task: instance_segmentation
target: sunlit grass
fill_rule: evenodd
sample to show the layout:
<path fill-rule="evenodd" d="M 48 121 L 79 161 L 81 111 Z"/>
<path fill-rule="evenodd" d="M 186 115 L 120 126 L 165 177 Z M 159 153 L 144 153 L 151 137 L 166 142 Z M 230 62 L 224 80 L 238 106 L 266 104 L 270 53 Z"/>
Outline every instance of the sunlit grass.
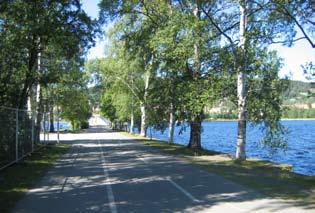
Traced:
<path fill-rule="evenodd" d="M 8 168 L 0 172 L 0 212 L 2 213 L 9 212 L 15 205 L 18 200 L 21 199 L 31 186 L 34 186 L 45 173 L 48 169 L 52 167 L 56 161 L 63 154 L 67 151 L 70 146 L 68 145 L 52 145 L 50 146 L 46 146 L 41 148 L 28 157 L 23 161 Z"/>
<path fill-rule="evenodd" d="M 149 140 L 146 138 L 135 136 L 135 138 L 141 141 L 146 145 L 159 149 L 169 154 L 178 156 L 208 171 L 222 176 L 233 181 L 258 191 L 263 194 L 273 197 L 285 199 L 296 200 L 298 204 L 303 205 L 315 206 L 315 177 L 302 175 L 291 172 L 291 166 L 284 164 L 278 164 L 267 161 L 255 159 L 248 159 L 245 161 L 237 161 L 228 155 L 212 151 L 203 150 L 197 152 L 193 150 L 189 149 L 184 146 L 175 144 L 167 144 L 166 142 L 155 140 Z"/>

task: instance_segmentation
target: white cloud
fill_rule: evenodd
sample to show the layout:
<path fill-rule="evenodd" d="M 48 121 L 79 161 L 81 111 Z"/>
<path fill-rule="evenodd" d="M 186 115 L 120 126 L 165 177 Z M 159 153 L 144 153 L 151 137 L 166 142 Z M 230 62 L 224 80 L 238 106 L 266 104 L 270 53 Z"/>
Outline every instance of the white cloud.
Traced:
<path fill-rule="evenodd" d="M 96 43 L 96 45 L 90 49 L 87 55 L 87 58 L 90 59 L 99 58 L 103 58 L 104 56 L 104 52 L 105 44 L 106 42 L 102 40 L 97 40 Z"/>
<path fill-rule="evenodd" d="M 273 49 L 278 51 L 278 55 L 285 60 L 283 61 L 284 65 L 279 76 L 283 77 L 286 75 L 291 75 L 289 74 L 293 75 L 291 76 L 293 80 L 297 80 L 306 81 L 306 80 L 303 74 L 303 70 L 301 66 L 308 62 L 313 61 L 314 63 L 315 59 L 315 51 L 306 40 L 302 40 L 297 42 L 291 47 L 287 47 L 280 45 L 274 45 L 269 49 Z"/>

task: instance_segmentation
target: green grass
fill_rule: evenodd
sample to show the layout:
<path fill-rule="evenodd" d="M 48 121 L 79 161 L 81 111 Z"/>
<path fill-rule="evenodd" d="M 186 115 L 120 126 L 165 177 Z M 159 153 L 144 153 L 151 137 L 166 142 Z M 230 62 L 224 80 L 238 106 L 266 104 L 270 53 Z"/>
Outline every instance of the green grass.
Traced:
<path fill-rule="evenodd" d="M 277 164 L 267 161 L 255 159 L 248 159 L 245 161 L 237 161 L 228 156 L 218 152 L 202 150 L 197 152 L 180 145 L 170 145 L 165 142 L 154 140 L 149 140 L 143 137 L 135 136 L 135 137 L 146 145 L 157 148 L 166 153 L 180 157 L 212 173 L 214 173 L 253 189 L 261 193 L 271 197 L 284 199 L 295 200 L 297 205 L 310 206 L 315 207 L 315 176 L 309 176 L 301 175 L 291 172 L 291 166 L 283 164 Z"/>
<path fill-rule="evenodd" d="M 36 151 L 30 156 L 25 159 L 21 162 L 10 167 L 0 172 L 0 212 L 2 213 L 9 212 L 15 205 L 18 200 L 21 199 L 26 192 L 39 181 L 39 180 L 47 171 L 47 170 L 53 166 L 57 159 L 69 149 L 70 145 L 53 145 L 47 146 L 41 148 Z"/>

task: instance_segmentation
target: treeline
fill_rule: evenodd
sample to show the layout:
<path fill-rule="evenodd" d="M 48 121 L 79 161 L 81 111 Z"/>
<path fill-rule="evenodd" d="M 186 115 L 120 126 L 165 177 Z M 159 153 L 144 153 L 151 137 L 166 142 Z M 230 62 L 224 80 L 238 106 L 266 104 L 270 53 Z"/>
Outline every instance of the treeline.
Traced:
<path fill-rule="evenodd" d="M 212 113 L 209 113 L 205 115 L 205 119 L 208 120 L 222 120 L 220 119 L 225 120 L 223 119 L 230 120 L 235 120 L 239 117 L 238 116 L 236 111 L 231 111 L 229 112 Z"/>
<path fill-rule="evenodd" d="M 74 127 L 78 127 L 82 124 L 85 125 L 88 118 L 91 114 L 91 109 L 88 102 L 87 83 L 89 79 L 83 72 L 84 56 L 89 47 L 93 45 L 98 26 L 97 22 L 89 17 L 82 8 L 80 1 L 73 0 L 65 1 L 53 0 L 14 0 L 12 1 L 1 1 L 0 10 L 0 106 L 10 107 L 25 110 L 25 109 L 37 112 L 36 122 L 37 136 L 38 137 L 43 112 L 50 112 L 50 121 L 54 121 L 54 113 L 58 111 L 61 117 L 71 122 Z"/>
<path fill-rule="evenodd" d="M 286 108 L 286 109 L 282 111 L 282 119 L 294 119 L 313 118 L 314 120 L 315 116 L 315 109 L 308 109 L 290 108 Z M 237 112 L 233 111 L 229 111 L 231 112 L 210 113 L 206 114 L 205 117 L 206 120 L 218 120 L 223 119 L 232 120 L 236 120 L 237 118 Z"/>
<path fill-rule="evenodd" d="M 285 110 L 284 109 L 282 118 L 294 119 L 303 118 L 315 118 L 315 109 L 305 109 L 293 108 L 289 108 Z"/>
<path fill-rule="evenodd" d="M 296 32 L 302 32 L 304 37 L 314 47 L 311 28 L 315 24 L 309 21 L 314 15 L 311 1 L 295 1 L 288 4 L 284 1 L 204 1 L 200 0 L 194 1 L 181 0 L 177 1 L 114 1 L 102 0 L 100 4 L 101 12 L 101 20 L 105 23 L 111 21 L 113 26 L 105 33 L 110 42 L 106 49 L 106 56 L 102 59 L 90 61 L 86 67 L 99 80 L 97 85 L 102 87 L 103 91 L 100 104 L 102 114 L 113 123 L 119 123 L 128 122 L 132 133 L 135 122 L 139 124 L 141 135 L 145 136 L 148 126 L 155 126 L 164 129 L 168 126 L 169 138 L 169 143 L 173 143 L 174 127 L 176 121 L 190 125 L 190 138 L 188 147 L 196 150 L 201 149 L 201 124 L 205 117 L 204 106 L 211 106 L 222 100 L 228 100 L 236 106 L 238 122 L 236 158 L 245 159 L 246 121 L 264 126 L 265 134 L 264 142 L 273 147 L 282 147 L 284 130 L 280 122 L 282 111 L 281 105 L 283 100 L 281 95 L 287 88 L 285 82 L 279 79 L 278 72 L 282 65 L 281 61 L 275 52 L 267 50 L 271 43 L 282 43 L 289 46 L 297 39 Z"/>

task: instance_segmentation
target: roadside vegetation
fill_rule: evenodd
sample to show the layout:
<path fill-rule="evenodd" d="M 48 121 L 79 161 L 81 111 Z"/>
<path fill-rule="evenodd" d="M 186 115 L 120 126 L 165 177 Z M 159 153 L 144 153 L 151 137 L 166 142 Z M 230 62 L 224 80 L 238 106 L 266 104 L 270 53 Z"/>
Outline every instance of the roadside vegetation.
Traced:
<path fill-rule="evenodd" d="M 33 142 L 40 146 L 39 138 L 43 127 L 43 121 L 49 119 L 43 116 L 49 113 L 50 131 L 54 132 L 56 114 L 65 120 L 72 123 L 73 129 L 79 129 L 87 126 L 87 122 L 92 113 L 92 109 L 89 103 L 87 85 L 90 77 L 85 74 L 83 68 L 86 54 L 89 48 L 94 45 L 94 40 L 98 31 L 98 25 L 97 20 L 93 19 L 82 9 L 80 1 L 73 0 L 65 1 L 49 1 L 45 0 L 33 1 L 20 0 L 18 1 L 1 1 L 0 6 L 0 116 L 1 127 L 0 142 L 0 155 L 1 161 L 8 161 L 15 149 L 16 137 L 21 147 Z M 28 188 L 34 185 L 45 172 L 57 160 L 59 156 L 67 150 L 67 146 L 63 145 L 43 147 L 19 163 L 4 170 L 0 171 L 0 212 L 7 212 L 14 204 L 26 192 Z M 15 111 L 27 112 L 16 115 Z M 14 113 L 8 113 L 6 109 L 10 109 Z M 23 138 L 25 143 L 22 143 L 21 138 Z"/>
<path fill-rule="evenodd" d="M 153 148 L 161 150 L 164 153 L 172 155 L 180 158 L 202 168 L 203 169 L 210 172 L 224 177 L 235 182 L 248 187 L 268 196 L 290 200 L 294 200 L 297 205 L 315 206 L 315 177 L 311 176 L 302 175 L 291 172 L 292 167 L 285 164 L 278 164 L 268 161 L 266 161 L 250 158 L 245 161 L 240 161 L 226 154 L 213 151 L 201 150 L 193 150 L 181 145 L 175 144 L 168 144 L 164 141 L 152 140 L 138 136 L 132 135 L 138 141 Z M 129 136 L 132 134 L 126 133 L 122 133 Z"/>
<path fill-rule="evenodd" d="M 5 213 L 10 212 L 15 205 L 17 201 L 21 199 L 30 188 L 34 187 L 47 171 L 48 169 L 52 167 L 55 163 L 70 147 L 69 145 L 61 144 L 59 145 L 50 145 L 41 147 L 29 156 L 22 161 L 7 168 L 0 173 L 0 212 Z"/>
<path fill-rule="evenodd" d="M 89 48 L 94 45 L 94 40 L 98 31 L 98 25 L 97 20 L 88 16 L 86 12 L 82 9 L 80 1 L 71 0 L 69 1 L 53 1 L 41 0 L 39 1 L 3 1 L 0 5 L 0 68 L 1 72 L 0 79 L 0 106 L 32 111 L 36 116 L 35 121 L 36 137 L 39 137 L 40 124 L 43 119 L 42 112 L 49 113 L 51 122 L 50 129 L 51 132 L 55 131 L 53 123 L 56 114 L 71 123 L 74 129 L 80 128 L 88 119 L 91 114 L 91 109 L 88 99 L 88 91 L 87 86 L 89 78 L 84 72 L 83 67 L 85 59 L 84 58 Z M 0 140 L 0 149 L 4 146 Z"/>

